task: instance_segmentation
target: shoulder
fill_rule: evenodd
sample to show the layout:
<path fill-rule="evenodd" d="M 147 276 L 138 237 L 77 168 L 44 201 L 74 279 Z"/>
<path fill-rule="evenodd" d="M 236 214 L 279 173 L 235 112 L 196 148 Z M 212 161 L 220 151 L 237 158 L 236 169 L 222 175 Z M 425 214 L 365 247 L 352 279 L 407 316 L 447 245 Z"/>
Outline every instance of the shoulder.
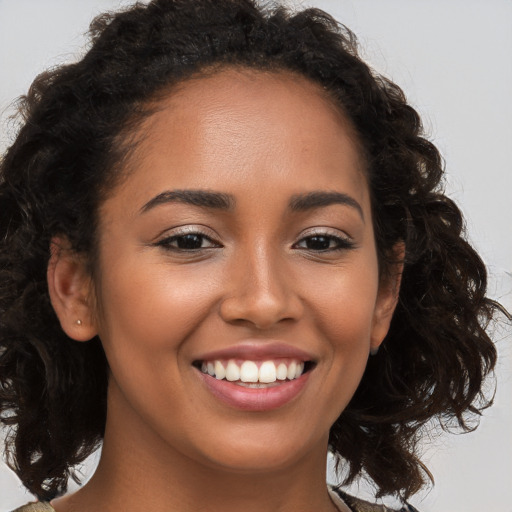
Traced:
<path fill-rule="evenodd" d="M 383 505 L 374 504 L 364 500 L 359 499 L 347 494 L 338 488 L 334 487 L 330 487 L 332 491 L 342 498 L 342 499 L 353 512 L 420 512 L 415 508 L 408 504 L 403 505 L 402 508 L 398 509 L 390 508 Z"/>
<path fill-rule="evenodd" d="M 11 512 L 55 512 L 53 508 L 52 508 L 50 504 L 42 502 L 33 502 L 18 508 Z"/>

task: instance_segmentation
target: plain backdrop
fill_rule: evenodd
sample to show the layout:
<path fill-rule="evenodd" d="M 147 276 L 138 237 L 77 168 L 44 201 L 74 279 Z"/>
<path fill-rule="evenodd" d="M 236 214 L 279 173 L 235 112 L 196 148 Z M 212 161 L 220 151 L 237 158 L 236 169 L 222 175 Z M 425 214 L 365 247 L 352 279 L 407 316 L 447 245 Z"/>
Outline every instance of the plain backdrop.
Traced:
<path fill-rule="evenodd" d="M 410 102 L 421 114 L 430 137 L 438 146 L 446 159 L 448 193 L 461 205 L 466 217 L 469 236 L 481 253 L 490 270 L 490 295 L 512 309 L 512 200 L 512 0 L 332 0 L 294 1 L 295 6 L 317 6 L 329 12 L 358 35 L 364 56 L 375 69 L 394 80 L 404 89 Z M 512 329 L 503 328 L 495 334 L 500 357 L 497 374 L 497 393 L 494 407 L 484 413 L 479 430 L 469 435 L 432 437 L 431 443 L 425 445 L 425 460 L 437 480 L 435 487 L 415 496 L 412 501 L 422 512 L 512 512 Z M 14 137 L 14 124 L 8 120 L 14 109 L 13 99 L 26 92 L 35 75 L 52 65 L 75 60 L 81 53 L 88 24 L 94 15 L 129 3 L 118 0 L 0 0 L 0 154 Z M 9 511 L 31 499 L 5 465 L 0 465 L 0 512 Z M 88 461 L 83 470 L 86 477 L 94 465 L 97 454 Z M 364 485 L 352 491 L 366 496 L 369 491 Z M 330 471 L 328 480 L 335 481 L 335 475 Z"/>

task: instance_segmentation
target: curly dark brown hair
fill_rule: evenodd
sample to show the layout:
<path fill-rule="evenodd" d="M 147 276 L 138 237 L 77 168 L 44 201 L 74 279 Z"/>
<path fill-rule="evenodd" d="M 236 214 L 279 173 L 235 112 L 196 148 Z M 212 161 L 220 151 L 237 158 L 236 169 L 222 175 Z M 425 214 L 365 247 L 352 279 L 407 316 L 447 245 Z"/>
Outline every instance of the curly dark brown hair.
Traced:
<path fill-rule="evenodd" d="M 52 236 L 65 234 L 75 251 L 86 256 L 94 272 L 98 207 L 123 173 L 123 162 L 133 146 L 130 136 L 158 99 L 169 94 L 177 83 L 225 66 L 297 73 L 322 86 L 356 129 L 366 160 L 380 270 L 384 274 L 394 266 L 393 246 L 405 242 L 406 252 L 399 301 L 388 336 L 380 352 L 371 358 L 355 396 L 330 430 L 330 448 L 347 469 L 346 482 L 364 474 L 376 483 L 377 495 L 394 494 L 405 498 L 425 484 L 429 473 L 417 456 L 417 440 L 430 419 L 468 431 L 481 409 L 489 404 L 482 393 L 484 380 L 494 367 L 497 352 L 485 329 L 499 305 L 486 297 L 486 268 L 465 238 L 461 212 L 442 191 L 443 163 L 437 149 L 424 136 L 420 119 L 396 85 L 374 72 L 358 56 L 355 35 L 324 12 L 313 8 L 294 13 L 282 7 L 263 8 L 253 0 L 155 0 L 148 5 L 137 4 L 123 12 L 100 16 L 90 25 L 91 47 L 79 62 L 46 72 L 37 78 L 22 103 L 23 122 L 16 139 L 1 161 L 0 188 L 0 409 L 2 422 L 10 428 L 6 443 L 8 461 L 28 489 L 43 500 L 64 492 L 73 467 L 100 445 L 105 426 L 108 365 L 99 339 L 77 344 L 63 333 L 49 299 L 46 278 Z"/>

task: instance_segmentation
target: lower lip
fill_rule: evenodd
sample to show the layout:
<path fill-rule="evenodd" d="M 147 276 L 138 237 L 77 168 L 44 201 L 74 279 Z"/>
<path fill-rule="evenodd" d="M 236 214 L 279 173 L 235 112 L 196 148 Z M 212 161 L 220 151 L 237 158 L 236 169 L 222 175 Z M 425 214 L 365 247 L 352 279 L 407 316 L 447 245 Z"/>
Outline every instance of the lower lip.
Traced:
<path fill-rule="evenodd" d="M 208 389 L 215 397 L 229 406 L 237 409 L 249 411 L 267 411 L 279 408 L 292 401 L 303 389 L 310 375 L 311 371 L 298 378 L 290 381 L 285 381 L 272 387 L 264 388 L 246 388 L 229 381 L 217 379 L 201 372 L 198 372 Z"/>

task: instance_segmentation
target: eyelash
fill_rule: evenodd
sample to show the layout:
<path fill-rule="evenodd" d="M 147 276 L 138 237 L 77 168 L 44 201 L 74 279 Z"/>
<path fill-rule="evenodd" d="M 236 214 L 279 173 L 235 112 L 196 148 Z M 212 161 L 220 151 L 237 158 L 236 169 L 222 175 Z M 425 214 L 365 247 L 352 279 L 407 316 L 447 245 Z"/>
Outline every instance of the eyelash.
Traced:
<path fill-rule="evenodd" d="M 223 246 L 211 238 L 211 237 L 197 229 L 194 229 L 176 233 L 161 240 L 155 243 L 155 245 L 174 252 L 189 253 L 196 253 L 202 250 L 220 248 Z M 321 239 L 328 242 L 329 247 L 333 241 L 336 246 L 319 249 L 313 249 L 305 247 L 302 249 L 315 253 L 329 253 L 339 251 L 350 250 L 355 248 L 355 243 L 347 237 L 343 237 L 324 232 L 316 232 L 303 237 L 293 245 L 293 248 L 298 248 L 299 244 L 316 239 Z M 182 248 L 171 245 L 175 242 L 183 241 L 187 237 L 195 237 L 203 241 L 208 241 L 211 245 L 207 247 Z"/>
<path fill-rule="evenodd" d="M 202 250 L 221 247 L 221 245 L 215 241 L 208 235 L 195 228 L 190 230 L 185 230 L 164 238 L 158 241 L 155 245 L 163 248 L 170 251 L 179 252 L 197 252 Z M 185 239 L 187 237 L 194 237 L 209 241 L 212 245 L 209 247 L 187 248 L 182 248 L 171 245 L 174 242 Z"/>
<path fill-rule="evenodd" d="M 316 238 L 321 239 L 327 240 L 329 244 L 334 241 L 336 247 L 328 247 L 324 249 L 317 249 L 317 250 L 305 248 L 305 249 L 315 253 L 327 253 L 339 251 L 350 250 L 355 248 L 355 243 L 347 237 L 344 237 L 324 232 L 318 232 L 316 233 L 312 233 L 302 238 L 298 242 L 294 244 L 294 248 L 304 241 L 310 241 Z"/>

